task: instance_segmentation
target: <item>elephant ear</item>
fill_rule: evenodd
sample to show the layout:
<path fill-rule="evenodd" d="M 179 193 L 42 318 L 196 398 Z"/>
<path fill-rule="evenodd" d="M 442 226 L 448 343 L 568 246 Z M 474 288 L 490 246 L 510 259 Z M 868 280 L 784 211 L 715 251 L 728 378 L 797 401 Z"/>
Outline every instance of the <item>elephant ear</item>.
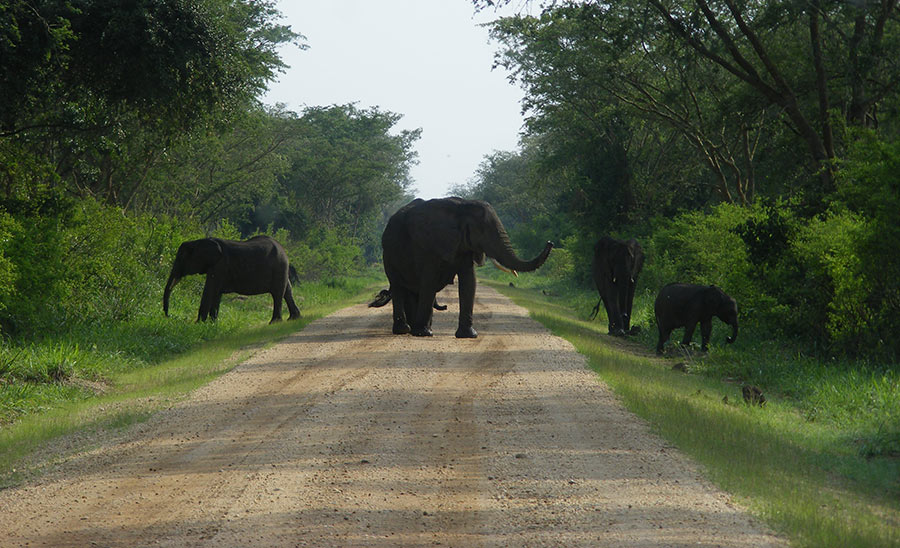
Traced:
<path fill-rule="evenodd" d="M 225 254 L 222 246 L 220 240 L 213 238 L 204 238 L 206 239 L 197 240 L 190 260 L 191 264 L 195 265 L 201 274 L 207 274 L 215 266 L 225 259 Z"/>
<path fill-rule="evenodd" d="M 705 291 L 703 297 L 704 304 L 710 309 L 717 310 L 722 301 L 722 291 L 714 285 L 710 285 Z"/>
<path fill-rule="evenodd" d="M 472 250 L 474 263 L 479 266 L 484 266 L 486 257 L 485 252 L 476 245 L 471 235 L 472 227 L 472 221 L 464 221 L 462 226 L 463 242 L 467 248 Z"/>

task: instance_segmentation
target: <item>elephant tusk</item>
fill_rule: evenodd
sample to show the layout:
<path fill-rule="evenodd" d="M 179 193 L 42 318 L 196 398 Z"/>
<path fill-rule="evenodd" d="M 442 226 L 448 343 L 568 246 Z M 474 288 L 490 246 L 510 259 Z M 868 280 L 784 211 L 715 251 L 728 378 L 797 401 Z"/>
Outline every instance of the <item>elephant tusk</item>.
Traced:
<path fill-rule="evenodd" d="M 519 277 L 517 271 L 513 269 L 509 269 L 502 265 L 494 259 L 492 257 L 491 260 L 495 267 L 505 272 L 512 273 L 515 277 Z"/>

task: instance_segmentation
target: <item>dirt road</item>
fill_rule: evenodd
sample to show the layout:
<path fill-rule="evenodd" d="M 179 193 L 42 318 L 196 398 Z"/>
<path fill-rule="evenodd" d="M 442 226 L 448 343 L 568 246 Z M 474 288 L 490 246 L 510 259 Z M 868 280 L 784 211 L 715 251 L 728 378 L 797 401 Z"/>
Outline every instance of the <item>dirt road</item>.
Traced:
<path fill-rule="evenodd" d="M 435 316 L 434 339 L 390 335 L 390 310 L 353 306 L 311 324 L 304 331 L 266 350 L 176 405 L 100 448 L 72 456 L 51 473 L 29 485 L 0 492 L 0 546 L 315 546 L 720 546 L 755 547 L 784 545 L 698 476 L 697 468 L 625 410 L 567 342 L 552 336 L 507 299 L 488 287 L 479 287 L 475 311 L 478 340 L 455 340 L 456 316 L 455 295 L 449 291 L 440 297 L 451 309 Z"/>

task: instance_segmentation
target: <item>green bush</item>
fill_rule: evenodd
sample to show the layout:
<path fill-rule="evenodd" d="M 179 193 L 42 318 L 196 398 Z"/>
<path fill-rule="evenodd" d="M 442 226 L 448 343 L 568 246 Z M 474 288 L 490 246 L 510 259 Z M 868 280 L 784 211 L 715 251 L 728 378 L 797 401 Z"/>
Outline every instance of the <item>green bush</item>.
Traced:
<path fill-rule="evenodd" d="M 861 263 L 856 251 L 856 242 L 860 233 L 865 230 L 865 220 L 847 211 L 814 218 L 800 228 L 792 245 L 793 255 L 796 259 L 796 269 L 803 274 L 802 281 L 790 291 L 798 321 L 808 322 L 810 329 L 820 338 L 843 347 L 858 346 L 860 336 L 867 330 L 871 312 L 866 305 L 866 280 L 860 275 Z"/>
<path fill-rule="evenodd" d="M 896 359 L 900 354 L 900 293 L 900 202 L 900 141 L 883 141 L 872 131 L 860 131 L 853 140 L 846 159 L 841 163 L 837 179 L 838 188 L 836 201 L 867 221 L 853 232 L 853 242 L 857 263 L 860 287 L 856 288 L 856 294 L 870 316 L 863 332 L 856 336 L 847 336 L 854 326 L 834 325 L 845 342 L 851 342 L 851 349 L 875 354 L 888 359 Z M 850 306 L 845 301 L 841 306 Z"/>
<path fill-rule="evenodd" d="M 313 230 L 301 241 L 289 241 L 281 243 L 287 246 L 291 263 L 302 280 L 318 280 L 343 276 L 359 272 L 363 265 L 363 254 L 358 242 L 352 238 L 347 237 L 338 229 L 320 227 Z"/>
<path fill-rule="evenodd" d="M 7 264 L 7 272 L 15 272 L 14 279 L 7 278 L 11 283 L 0 318 L 3 333 L 12 335 L 56 329 L 61 325 L 62 305 L 68 290 L 64 281 L 67 274 L 65 232 L 71 221 L 71 211 L 66 203 L 53 196 L 44 196 L 41 200 L 28 203 L 11 201 L 6 204 L 10 217 L 5 224 L 9 237 L 2 248 Z"/>
<path fill-rule="evenodd" d="M 738 301 L 742 316 L 755 314 L 761 309 L 769 310 L 773 303 L 771 297 L 759 287 L 748 249 L 738 229 L 754 216 L 754 209 L 728 204 L 722 204 L 715 207 L 708 213 L 690 212 L 668 220 L 656 219 L 651 237 L 641 243 L 648 258 L 642 277 L 645 286 L 659 288 L 668 283 L 679 282 L 717 285 Z"/>
<path fill-rule="evenodd" d="M 17 275 L 15 264 L 8 257 L 8 249 L 15 234 L 21 232 L 21 228 L 17 222 L 6 212 L 0 209 L 0 314 L 5 308 L 7 303 L 14 292 Z"/>
<path fill-rule="evenodd" d="M 573 254 L 566 248 L 559 247 L 553 249 L 545 262 L 540 269 L 543 276 L 555 281 L 571 279 L 575 276 L 575 264 Z"/>

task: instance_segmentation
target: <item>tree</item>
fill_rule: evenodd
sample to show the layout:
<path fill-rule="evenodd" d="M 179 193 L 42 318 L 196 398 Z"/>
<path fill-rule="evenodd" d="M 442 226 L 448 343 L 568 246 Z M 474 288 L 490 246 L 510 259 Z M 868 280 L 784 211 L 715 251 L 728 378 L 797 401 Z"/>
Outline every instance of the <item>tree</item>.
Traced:
<path fill-rule="evenodd" d="M 695 147 L 719 181 L 718 191 L 726 200 L 753 196 L 755 173 L 753 165 L 762 130 L 782 134 L 773 121 L 783 124 L 803 148 L 809 174 L 818 179 L 818 185 L 805 185 L 810 201 L 822 205 L 822 197 L 834 190 L 835 160 L 846 145 L 835 140 L 835 120 L 854 126 L 878 127 L 880 108 L 893 99 L 900 83 L 900 66 L 891 52 L 900 49 L 900 19 L 896 0 L 866 2 L 810 1 L 767 2 L 727 0 L 649 0 L 645 2 L 554 2 L 542 10 L 541 22 L 563 19 L 584 23 L 577 34 L 567 34 L 559 47 L 570 54 L 568 64 L 556 65 L 540 58 L 536 69 L 523 74 L 533 79 L 547 75 L 547 69 L 567 67 L 574 79 L 588 79 L 621 102 L 677 130 Z M 591 50 L 597 60 L 590 71 L 577 63 Z M 477 8 L 508 3 L 476 0 Z"/>
<path fill-rule="evenodd" d="M 298 235 L 304 234 L 314 226 L 345 230 L 350 238 L 370 238 L 383 207 L 404 195 L 411 185 L 409 170 L 416 160 L 412 146 L 419 137 L 421 130 L 393 131 L 402 116 L 376 108 L 362 109 L 350 104 L 330 107 L 309 107 L 298 117 L 286 120 L 291 135 L 282 147 L 288 163 L 286 171 L 279 177 L 277 197 L 258 202 L 255 215 L 257 225 L 272 223 L 277 227 L 285 227 Z"/>
<path fill-rule="evenodd" d="M 0 89 L 5 102 L 0 108 L 0 175 L 6 175 L 7 194 L 26 198 L 40 189 L 15 166 L 26 156 L 50 166 L 67 192 L 81 196 L 91 196 L 125 208 L 133 197 L 122 177 L 143 179 L 174 141 L 201 125 L 216 130 L 228 128 L 238 114 L 251 107 L 282 65 L 276 49 L 281 42 L 299 41 L 301 37 L 273 21 L 279 16 L 272 2 L 207 0 L 188 2 L 177 0 L 88 0 L 27 2 L 16 0 L 0 8 Z"/>

